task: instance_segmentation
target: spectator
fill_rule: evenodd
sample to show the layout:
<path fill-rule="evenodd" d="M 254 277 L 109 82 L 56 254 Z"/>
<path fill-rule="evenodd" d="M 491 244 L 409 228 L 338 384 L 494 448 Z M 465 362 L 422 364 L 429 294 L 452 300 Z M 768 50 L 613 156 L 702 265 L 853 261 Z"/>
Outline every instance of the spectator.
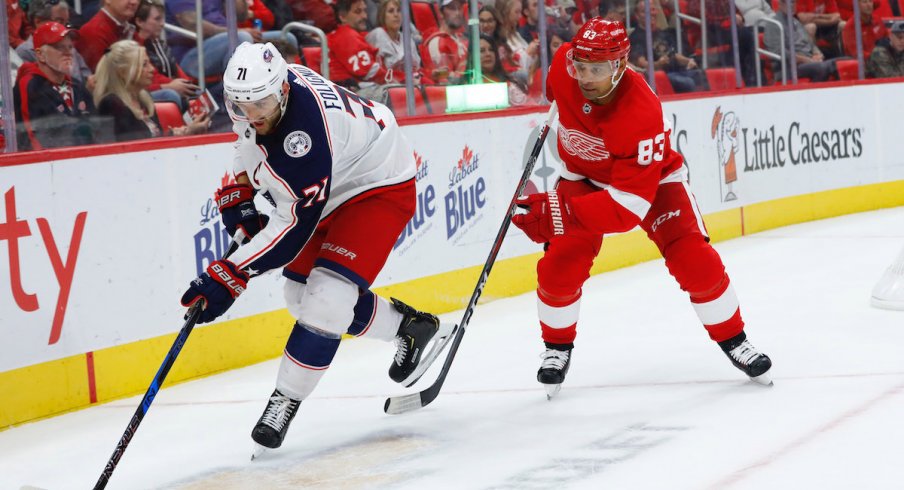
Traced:
<path fill-rule="evenodd" d="M 709 48 L 722 46 L 727 47 L 719 52 L 715 61 L 718 66 L 734 66 L 733 44 L 730 15 L 734 15 L 737 25 L 739 59 L 743 80 L 749 86 L 756 86 L 756 60 L 753 52 L 755 40 L 753 28 L 744 25 L 744 19 L 739 10 L 729 12 L 729 1 L 709 1 L 705 2 L 708 40 Z M 696 17 L 701 17 L 700 0 L 689 0 L 687 13 Z M 713 62 L 712 57 L 708 57 L 708 61 Z"/>
<path fill-rule="evenodd" d="M 454 84 L 461 83 L 464 79 L 468 61 L 468 42 L 461 32 L 464 22 L 462 0 L 442 0 L 440 9 L 442 16 L 439 29 L 424 40 L 421 49 L 421 55 L 425 71 L 434 82 L 441 84 Z"/>
<path fill-rule="evenodd" d="M 491 37 L 497 41 L 499 40 L 498 30 L 500 22 L 498 13 L 494 6 L 484 5 L 479 11 L 478 17 L 480 34 L 486 35 Z"/>
<path fill-rule="evenodd" d="M 497 0 L 496 6 L 500 14 L 501 21 L 500 28 L 500 35 L 505 44 L 506 54 L 501 60 L 506 71 L 513 74 L 523 80 L 528 80 L 532 76 L 535 60 L 539 55 L 539 40 L 526 41 L 517 30 L 522 11 L 522 0 Z"/>
<path fill-rule="evenodd" d="M 262 0 L 262 2 L 266 8 L 270 11 L 273 16 L 273 24 L 274 28 L 280 28 L 290 22 L 294 21 L 293 12 L 286 0 Z M 328 10 L 332 13 L 332 9 L 327 6 Z"/>
<path fill-rule="evenodd" d="M 246 19 L 238 24 L 238 27 L 245 28 L 250 28 L 255 27 L 255 21 L 259 21 L 260 27 L 264 31 L 268 31 L 273 30 L 276 24 L 274 15 L 266 5 L 260 0 L 247 0 L 249 13 Z"/>
<path fill-rule="evenodd" d="M 840 40 L 840 34 L 844 24 L 841 17 L 838 6 L 835 0 L 800 0 L 797 4 L 795 12 L 798 20 L 802 23 L 812 39 L 823 52 L 827 58 L 833 58 L 841 55 Z"/>
<path fill-rule="evenodd" d="M 75 32 L 58 23 L 46 22 L 35 30 L 33 38 L 37 61 L 23 63 L 18 72 L 14 90 L 14 104 L 18 129 L 18 149 L 23 150 L 40 150 L 46 148 L 90 144 L 95 141 L 89 117 L 95 111 L 90 95 L 81 83 L 71 79 L 70 75 L 74 49 L 71 37 Z"/>
<path fill-rule="evenodd" d="M 798 78 L 808 78 L 815 82 L 825 81 L 832 75 L 837 73 L 834 63 L 826 60 L 823 54 L 815 44 L 804 26 L 796 17 L 791 17 L 791 30 L 784 28 L 784 41 L 778 28 L 771 24 L 765 25 L 764 41 L 767 49 L 775 53 L 784 52 L 788 60 L 797 64 Z M 779 7 L 773 18 L 784 26 L 788 26 L 787 7 L 789 2 L 793 8 L 794 0 L 778 0 Z"/>
<path fill-rule="evenodd" d="M 539 39 L 539 30 L 538 25 L 539 19 L 538 4 L 538 0 L 523 0 L 523 6 L 521 14 L 524 22 L 517 30 L 523 39 L 529 42 L 534 40 Z"/>
<path fill-rule="evenodd" d="M 147 55 L 146 50 L 133 40 L 123 40 L 113 44 L 98 64 L 96 86 L 94 92 L 94 101 L 100 115 L 112 117 L 114 138 L 120 142 L 163 136 L 162 131 L 155 113 L 154 103 L 147 89 L 153 81 L 154 68 Z M 206 132 L 209 124 L 209 116 L 203 116 L 187 126 L 172 129 L 174 135 L 200 134 Z"/>
<path fill-rule="evenodd" d="M 619 22 L 626 25 L 627 13 L 626 6 L 622 1 L 614 4 L 605 3 L 604 6 L 607 9 L 604 15 L 605 19 L 615 22 Z"/>
<path fill-rule="evenodd" d="M 36 27 L 46 22 L 52 21 L 67 26 L 70 22 L 70 8 L 65 0 L 31 0 L 29 4 L 28 15 L 31 24 Z M 84 85 L 90 90 L 93 85 L 92 72 L 82 56 L 76 49 L 72 53 L 73 59 L 71 77 Z M 29 37 L 26 41 L 22 43 L 16 48 L 16 52 L 23 61 L 36 61 L 33 38 Z"/>
<path fill-rule="evenodd" d="M 499 83 L 507 83 L 509 103 L 513 106 L 524 105 L 531 102 L 528 95 L 526 86 L 510 78 L 504 69 L 498 57 L 498 47 L 495 40 L 491 37 L 483 34 L 480 37 L 480 57 L 482 77 L 484 82 Z"/>
<path fill-rule="evenodd" d="M 222 75 L 232 54 L 230 49 L 223 0 L 200 0 L 202 13 L 201 28 L 204 40 L 203 45 L 204 70 L 205 78 L 209 77 L 216 78 Z M 174 57 L 186 74 L 197 80 L 199 76 L 198 53 L 196 41 L 183 36 L 173 34 L 168 37 Z M 167 22 L 195 32 L 198 20 L 195 14 L 195 0 L 167 0 L 166 5 Z M 249 42 L 259 42 L 263 40 L 262 32 L 254 28 L 243 28 L 238 30 L 238 43 Z M 248 6 L 245 0 L 236 0 L 236 13 L 238 22 L 244 21 L 249 14 Z M 218 95 L 221 89 L 218 82 L 212 91 Z"/>
<path fill-rule="evenodd" d="M 404 71 L 395 73 L 381 63 L 377 48 L 368 44 L 364 36 L 367 31 L 367 12 L 364 0 L 337 0 L 336 12 L 340 27 L 326 36 L 330 55 L 330 77 L 335 83 L 348 88 L 365 97 L 379 101 L 385 101 L 385 84 L 403 79 Z"/>
<path fill-rule="evenodd" d="M 135 23 L 137 30 L 134 40 L 145 47 L 146 53 L 155 70 L 153 81 L 148 88 L 154 101 L 168 101 L 176 103 L 183 112 L 187 106 L 187 99 L 198 95 L 200 88 L 188 80 L 188 76 L 182 70 L 176 62 L 166 41 L 161 38 L 164 22 L 165 8 L 161 0 L 142 0 L 135 16 Z"/>
<path fill-rule="evenodd" d="M 861 19 L 861 34 L 863 54 L 865 60 L 869 59 L 870 54 L 878 40 L 886 37 L 887 33 L 885 28 L 881 20 L 875 12 L 876 0 L 857 0 L 859 4 Z M 842 33 L 842 43 L 845 55 L 853 58 L 857 58 L 856 24 L 851 16 L 846 21 Z"/>
<path fill-rule="evenodd" d="M 394 72 L 391 78 L 404 80 L 404 57 L 406 50 L 403 46 L 401 28 L 402 20 L 400 0 L 381 0 L 377 13 L 377 20 L 378 26 L 364 37 L 368 43 L 378 49 L 378 55 L 383 66 Z M 411 28 L 412 36 L 410 50 L 412 68 L 415 83 L 419 83 L 421 76 L 421 59 L 415 44 L 420 43 L 420 35 L 412 24 Z"/>
<path fill-rule="evenodd" d="M 98 63 L 107 48 L 115 42 L 124 39 L 131 39 L 135 33 L 135 28 L 131 21 L 137 9 L 139 0 L 104 0 L 102 9 L 80 28 L 76 46 L 91 70 L 95 71 Z"/>
<path fill-rule="evenodd" d="M 735 0 L 736 7 L 743 16 L 744 25 L 751 27 L 754 27 L 756 22 L 762 18 L 768 18 L 772 16 L 774 12 L 769 1 L 765 0 Z"/>
<path fill-rule="evenodd" d="M 867 74 L 869 78 L 881 78 L 904 77 L 904 20 L 896 19 L 888 23 L 888 37 L 877 42 L 877 43 L 869 58 L 867 65 Z"/>
<path fill-rule="evenodd" d="M 652 23 L 653 30 L 652 34 L 654 69 L 664 71 L 676 93 L 686 93 L 705 89 L 705 75 L 698 67 L 695 60 L 677 51 L 676 43 L 676 33 L 674 29 L 660 30 Z M 631 46 L 629 57 L 630 62 L 645 72 L 648 66 L 645 23 L 646 15 L 646 5 L 644 0 L 638 0 L 635 6 L 634 12 L 637 23 L 629 38 Z M 651 5 L 651 9 L 659 7 Z"/>
<path fill-rule="evenodd" d="M 10 46 L 15 49 L 31 35 L 32 27 L 27 20 L 26 14 L 19 4 L 18 0 L 7 0 L 7 12 L 9 39 Z"/>

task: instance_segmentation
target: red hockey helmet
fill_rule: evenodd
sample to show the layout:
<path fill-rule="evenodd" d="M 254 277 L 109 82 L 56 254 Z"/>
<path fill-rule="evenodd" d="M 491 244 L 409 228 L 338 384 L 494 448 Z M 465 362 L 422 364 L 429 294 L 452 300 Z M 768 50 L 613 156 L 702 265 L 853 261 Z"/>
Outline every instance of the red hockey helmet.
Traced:
<path fill-rule="evenodd" d="M 616 21 L 610 21 L 600 17 L 594 17 L 586 22 L 579 30 L 572 40 L 574 58 L 589 62 L 615 61 L 627 56 L 630 50 L 630 44 L 627 32 L 623 24 Z"/>

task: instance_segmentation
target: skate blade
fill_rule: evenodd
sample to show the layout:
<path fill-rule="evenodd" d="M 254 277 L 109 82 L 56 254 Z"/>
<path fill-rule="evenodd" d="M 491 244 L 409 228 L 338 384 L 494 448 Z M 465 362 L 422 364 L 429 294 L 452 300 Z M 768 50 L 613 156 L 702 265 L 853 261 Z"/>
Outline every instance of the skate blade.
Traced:
<path fill-rule="evenodd" d="M 750 377 L 751 380 L 759 384 L 766 386 L 773 386 L 774 384 L 771 378 L 771 375 L 769 371 L 766 372 L 758 376 Z"/>
<path fill-rule="evenodd" d="M 267 451 L 270 449 L 257 443 L 254 443 L 253 451 L 251 457 L 251 461 L 258 459 L 268 452 Z"/>
<path fill-rule="evenodd" d="M 425 373 L 449 343 L 458 328 L 458 324 L 444 323 L 440 323 L 438 331 L 434 336 L 428 349 L 426 354 L 422 356 L 418 365 L 412 373 L 400 383 L 405 387 L 410 387 L 416 383 Z"/>
<path fill-rule="evenodd" d="M 546 390 L 547 394 L 547 400 L 550 400 L 560 392 L 561 388 L 561 384 L 548 384 L 544 385 Z"/>

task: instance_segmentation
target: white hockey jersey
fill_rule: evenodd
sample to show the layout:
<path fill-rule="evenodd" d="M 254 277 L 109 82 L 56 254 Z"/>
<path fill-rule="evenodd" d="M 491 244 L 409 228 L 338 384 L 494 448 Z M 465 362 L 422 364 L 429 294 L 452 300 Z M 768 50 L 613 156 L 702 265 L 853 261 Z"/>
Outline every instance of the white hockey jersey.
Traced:
<path fill-rule="evenodd" d="M 239 248 L 229 259 L 253 275 L 286 265 L 301 251 L 320 222 L 343 204 L 358 195 L 373 189 L 398 184 L 414 178 L 415 166 L 413 151 L 401 131 L 391 111 L 383 105 L 364 99 L 333 83 L 304 66 L 290 64 L 288 76 L 290 88 L 286 111 L 282 119 L 270 134 L 258 135 L 249 123 L 237 123 L 233 129 L 239 136 L 236 146 L 234 169 L 236 176 L 246 174 L 254 187 L 264 195 L 275 208 L 266 227 L 248 243 Z"/>

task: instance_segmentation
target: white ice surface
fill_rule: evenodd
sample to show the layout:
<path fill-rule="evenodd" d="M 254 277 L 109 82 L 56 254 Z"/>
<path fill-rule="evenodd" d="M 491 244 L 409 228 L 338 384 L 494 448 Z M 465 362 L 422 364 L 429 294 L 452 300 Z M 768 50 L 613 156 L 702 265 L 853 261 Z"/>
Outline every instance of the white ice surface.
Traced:
<path fill-rule="evenodd" d="M 683 293 L 677 288 L 660 260 L 592 278 L 586 285 L 573 364 L 562 392 L 550 402 L 535 378 L 541 349 L 533 293 L 478 307 L 441 395 L 431 406 L 404 416 L 387 416 L 381 409 L 386 395 L 404 393 L 386 377 L 393 346 L 364 340 L 345 342 L 313 397 L 304 402 L 282 448 L 252 463 L 250 432 L 272 389 L 278 363 L 273 361 L 165 389 L 158 396 L 111 479 L 110 489 L 457 488 L 754 489 L 902 489 L 904 480 L 904 313 L 870 308 L 869 291 L 904 243 L 904 207 L 787 227 L 717 244 L 740 298 L 750 340 L 773 358 L 775 387 L 766 388 L 747 381 L 708 338 Z M 0 490 L 32 485 L 49 489 L 92 488 L 140 399 L 134 397 L 0 432 Z M 432 369 L 415 388 L 424 388 L 436 376 Z M 181 356 L 193 355 L 190 339 Z M 460 311 L 443 319 L 458 322 Z"/>

